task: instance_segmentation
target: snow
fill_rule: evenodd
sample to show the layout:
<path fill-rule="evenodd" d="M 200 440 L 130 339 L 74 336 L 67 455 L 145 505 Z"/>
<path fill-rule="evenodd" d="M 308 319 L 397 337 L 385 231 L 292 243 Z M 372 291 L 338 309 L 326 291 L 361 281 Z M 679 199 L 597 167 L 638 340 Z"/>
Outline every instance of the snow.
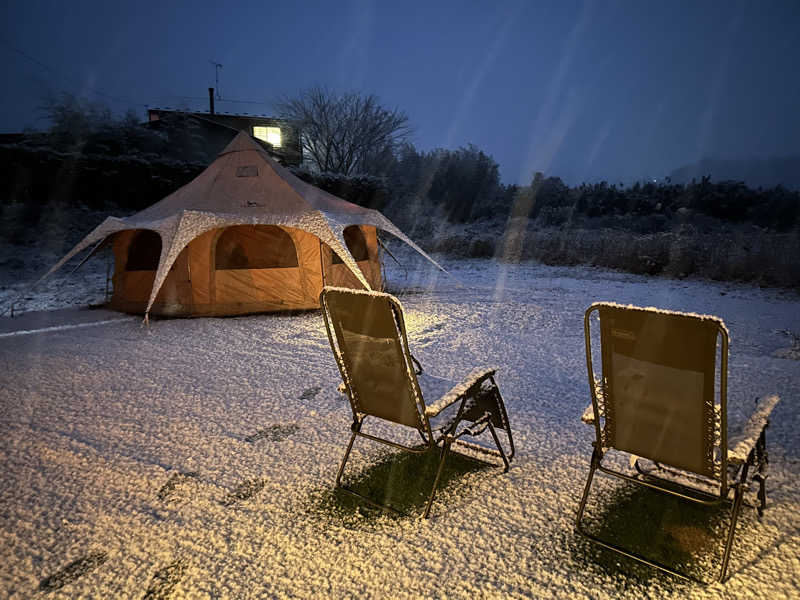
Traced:
<path fill-rule="evenodd" d="M 446 408 L 458 400 L 474 385 L 480 380 L 496 373 L 498 367 L 490 367 L 488 368 L 475 368 L 462 379 L 458 384 L 454 385 L 444 394 L 432 403 L 426 406 L 426 415 L 429 417 L 435 417 Z"/>
<path fill-rule="evenodd" d="M 677 316 L 686 316 L 695 317 L 700 319 L 713 321 L 724 327 L 724 323 L 716 316 L 704 314 L 697 314 L 683 311 L 669 310 L 651 306 L 643 307 L 630 304 L 621 304 L 614 302 L 605 301 L 596 303 L 591 306 L 618 308 L 624 308 L 650 312 L 661 314 Z"/>
<path fill-rule="evenodd" d="M 740 432 L 730 438 L 728 444 L 730 448 L 728 457 L 731 462 L 744 463 L 752 450 L 755 446 L 758 438 L 769 422 L 770 415 L 779 401 L 779 397 L 774 394 L 763 396 L 758 402 L 755 409 L 742 428 Z"/>
<path fill-rule="evenodd" d="M 354 522 L 313 509 L 313 498 L 332 487 L 349 435 L 351 416 L 347 401 L 336 391 L 340 378 L 320 313 L 152 321 L 148 329 L 135 319 L 0 338 L 0 566 L 0 597 L 102 598 L 179 597 L 204 598 L 325 597 L 582 598 L 797 598 L 800 581 L 800 436 L 797 397 L 800 381 L 800 362 L 774 355 L 786 343 L 779 331 L 800 331 L 800 299 L 795 292 L 703 281 L 650 278 L 594 269 L 502 264 L 487 260 L 440 261 L 453 277 L 401 255 L 406 269 L 389 267 L 390 290 L 403 302 L 411 350 L 428 373 L 455 381 L 477 365 L 495 364 L 518 451 L 507 475 L 498 468 L 472 472 L 438 494 L 430 521 L 381 517 Z M 747 506 L 737 526 L 728 582 L 704 587 L 685 584 L 663 574 L 639 577 L 627 566 L 600 565 L 596 551 L 574 532 L 574 518 L 587 475 L 594 431 L 580 421 L 589 398 L 583 343 L 583 313 L 591 303 L 604 300 L 719 316 L 730 327 L 729 421 L 741 425 L 753 411 L 754 399 L 771 393 L 781 396 L 766 434 L 771 466 L 763 521 Z M 86 276 L 84 293 L 73 286 L 67 305 L 101 301 L 105 279 Z M 366 443 L 355 446 L 348 471 L 370 466 L 385 450 Z M 28 295 L 27 310 L 66 306 L 53 287 Z M 107 322 L 124 315 L 96 309 L 91 319 Z M 586 514 L 597 512 L 603 495 L 592 493 Z M 54 311 L 51 322 L 66 326 L 64 312 Z M 14 282 L 3 291 L 2 301 L 22 287 Z M 68 281 L 59 275 L 48 286 Z"/>
<path fill-rule="evenodd" d="M 0 337 L 9 337 L 56 331 L 61 331 L 69 329 L 74 329 L 84 327 L 89 327 L 114 323 L 130 320 L 132 317 L 123 317 L 121 318 L 112 318 L 100 321 L 94 321 L 83 323 L 73 323 L 62 325 L 49 326 L 36 329 L 18 329 L 8 332 L 0 333 Z"/>

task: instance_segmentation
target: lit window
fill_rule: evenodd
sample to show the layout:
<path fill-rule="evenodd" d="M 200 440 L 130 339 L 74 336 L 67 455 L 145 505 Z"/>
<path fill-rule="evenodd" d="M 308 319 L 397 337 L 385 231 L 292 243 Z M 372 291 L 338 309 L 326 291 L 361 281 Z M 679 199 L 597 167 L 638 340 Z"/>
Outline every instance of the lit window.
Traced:
<path fill-rule="evenodd" d="M 253 136 L 269 143 L 274 147 L 281 147 L 281 132 L 279 127 L 253 126 Z"/>

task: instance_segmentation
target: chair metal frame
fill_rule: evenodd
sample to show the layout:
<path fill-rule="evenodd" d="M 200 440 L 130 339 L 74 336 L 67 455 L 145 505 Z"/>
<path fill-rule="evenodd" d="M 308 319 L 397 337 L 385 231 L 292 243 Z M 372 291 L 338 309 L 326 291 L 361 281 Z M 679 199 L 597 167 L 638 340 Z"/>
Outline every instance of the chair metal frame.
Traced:
<path fill-rule="evenodd" d="M 515 452 L 512 434 L 503 400 L 494 377 L 495 371 L 491 369 L 477 379 L 447 407 L 460 403 L 455 417 L 437 436 L 432 428 L 417 375 L 423 372 L 420 363 L 410 354 L 402 307 L 397 299 L 389 294 L 331 287 L 326 286 L 321 293 L 320 299 L 327 335 L 342 378 L 353 416 L 350 439 L 336 476 L 336 487 L 380 509 L 406 516 L 402 512 L 389 505 L 377 502 L 342 483 L 344 471 L 356 438 L 361 437 L 414 454 L 423 454 L 440 447 L 440 455 L 435 479 L 422 516 L 429 518 L 447 456 L 453 445 L 459 445 L 481 453 L 498 457 L 502 460 L 504 473 L 508 471 Z M 423 442 L 421 446 L 411 446 L 361 431 L 366 418 L 372 415 L 360 412 L 350 373 L 340 342 L 342 333 L 331 315 L 327 294 L 341 292 L 377 296 L 387 300 L 393 317 L 405 363 L 402 367 L 407 375 L 417 401 L 418 432 Z M 468 400 L 479 394 L 490 394 L 499 415 L 487 410 L 479 415 L 467 405 Z M 463 440 L 463 436 L 476 437 L 488 429 L 497 450 Z M 495 427 L 496 422 L 503 423 L 507 438 L 509 450 L 503 448 Z M 470 424 L 459 430 L 458 426 L 465 421 Z"/>
<path fill-rule="evenodd" d="M 749 467 L 756 466 L 759 472 L 752 477 L 760 483 L 758 513 L 760 518 L 766 505 L 765 478 L 768 459 L 766 450 L 765 425 L 745 461 L 737 466 L 729 481 L 728 441 L 727 430 L 727 382 L 729 335 L 723 322 L 717 318 L 717 332 L 721 354 L 718 391 L 720 409 L 718 415 L 720 431 L 719 458 L 720 463 L 719 476 L 712 478 L 693 473 L 701 482 L 717 486 L 719 490 L 716 494 L 682 485 L 643 469 L 637 457 L 634 464 L 637 474 L 631 475 L 603 465 L 602 460 L 608 447 L 604 447 L 603 425 L 600 418 L 605 419 L 598 394 L 606 394 L 596 375 L 593 366 L 590 322 L 592 314 L 604 307 L 627 308 L 631 310 L 650 311 L 639 307 L 624 307 L 611 303 L 593 303 L 585 312 L 584 323 L 586 362 L 591 391 L 593 418 L 596 440 L 592 443 L 593 449 L 589 473 L 576 516 L 576 528 L 579 533 L 596 544 L 680 578 L 703 584 L 707 582 L 647 558 L 642 555 L 591 534 L 582 527 L 582 520 L 593 478 L 596 471 L 699 504 L 710 506 L 726 504 L 731 506 L 730 524 L 726 538 L 722 563 L 718 578 L 719 582 L 725 582 L 737 522 L 747 485 Z M 685 475 L 692 472 L 663 465 L 655 462 L 656 471 Z M 689 317 L 696 316 L 670 311 L 657 311 Z M 730 489 L 734 491 L 733 499 L 728 498 Z M 715 354 L 715 367 L 718 360 Z"/>

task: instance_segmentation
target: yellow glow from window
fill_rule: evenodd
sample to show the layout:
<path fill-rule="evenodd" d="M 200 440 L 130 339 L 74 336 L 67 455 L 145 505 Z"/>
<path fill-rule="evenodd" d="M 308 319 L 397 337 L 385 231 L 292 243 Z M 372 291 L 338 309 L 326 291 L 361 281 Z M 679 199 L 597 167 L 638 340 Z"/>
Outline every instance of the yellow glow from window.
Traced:
<path fill-rule="evenodd" d="M 269 143 L 274 147 L 281 147 L 281 132 L 279 127 L 253 126 L 253 136 Z"/>

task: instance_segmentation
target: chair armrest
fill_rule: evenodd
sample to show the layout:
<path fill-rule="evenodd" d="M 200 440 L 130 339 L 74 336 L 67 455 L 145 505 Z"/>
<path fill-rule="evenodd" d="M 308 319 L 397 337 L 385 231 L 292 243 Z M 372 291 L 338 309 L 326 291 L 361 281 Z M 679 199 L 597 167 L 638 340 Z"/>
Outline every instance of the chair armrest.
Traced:
<path fill-rule="evenodd" d="M 425 408 L 425 414 L 430 418 L 436 416 L 448 407 L 458 401 L 474 386 L 478 385 L 484 380 L 494 375 L 497 370 L 496 366 L 491 368 L 477 368 L 472 370 L 461 382 L 454 386 L 446 393 L 433 403 Z"/>
<path fill-rule="evenodd" d="M 773 394 L 760 398 L 754 411 L 740 433 L 732 437 L 728 441 L 729 450 L 728 453 L 728 461 L 731 463 L 745 463 L 753 449 L 760 435 L 767 425 L 771 413 L 775 406 L 779 401 L 779 397 Z"/>

